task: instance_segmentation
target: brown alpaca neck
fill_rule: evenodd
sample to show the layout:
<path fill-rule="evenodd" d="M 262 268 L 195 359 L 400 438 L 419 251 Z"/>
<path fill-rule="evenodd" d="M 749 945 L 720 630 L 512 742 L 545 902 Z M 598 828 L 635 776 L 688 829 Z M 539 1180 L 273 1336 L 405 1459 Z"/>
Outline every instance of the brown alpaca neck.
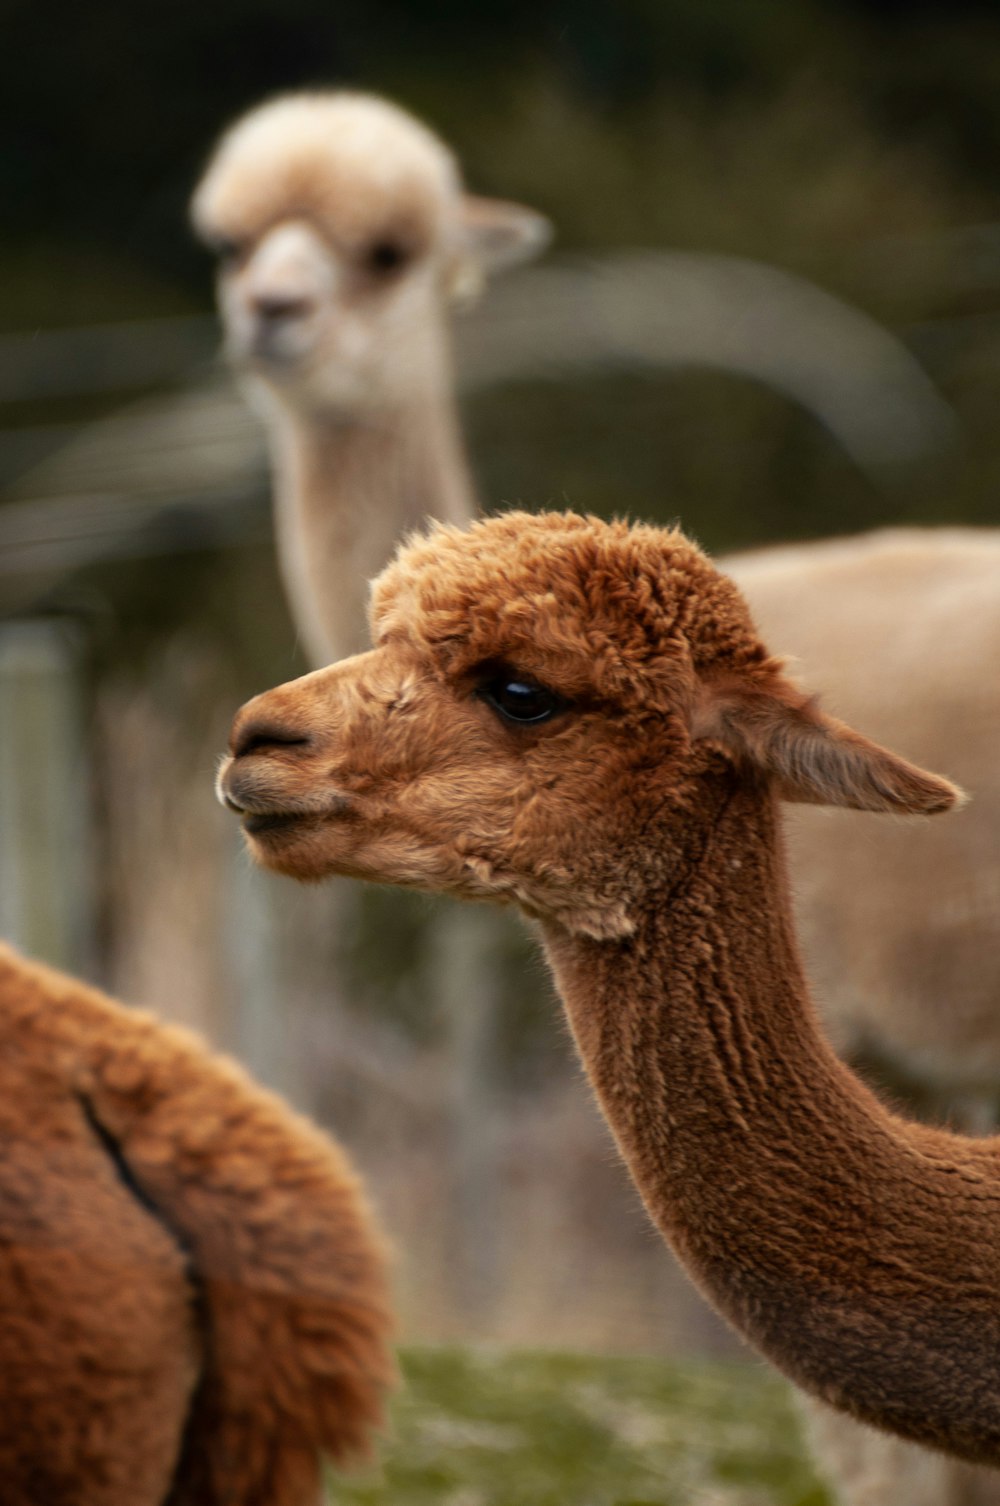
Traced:
<path fill-rule="evenodd" d="M 587 1071 L 651 1215 L 697 1283 L 740 1331 L 801 1386 L 870 1423 L 972 1459 L 1000 1462 L 1000 1179 L 995 1146 L 898 1120 L 837 1060 L 816 1026 L 793 940 L 783 856 L 772 796 L 722 781 L 705 786 L 701 825 L 661 886 L 651 885 L 636 934 L 622 941 L 598 942 L 548 928 L 547 949 Z"/>
<path fill-rule="evenodd" d="M 307 654 L 320 665 L 367 647 L 366 612 L 369 580 L 384 566 L 401 538 L 430 515 L 461 524 L 474 516 L 475 505 L 454 402 L 448 392 L 429 389 L 424 395 L 356 413 L 324 410 L 303 414 L 284 409 L 272 418 L 271 435 L 276 476 L 279 559 Z"/>

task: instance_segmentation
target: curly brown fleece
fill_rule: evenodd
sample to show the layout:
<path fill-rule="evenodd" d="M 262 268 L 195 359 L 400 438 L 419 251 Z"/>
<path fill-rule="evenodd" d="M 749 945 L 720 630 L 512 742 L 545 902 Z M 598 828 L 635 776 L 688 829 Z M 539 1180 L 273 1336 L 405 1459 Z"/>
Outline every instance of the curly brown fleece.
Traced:
<path fill-rule="evenodd" d="M 0 945 L 0 1497 L 6 1506 L 316 1506 L 323 1453 L 339 1460 L 366 1451 L 392 1373 L 384 1253 L 355 1178 L 338 1146 L 187 1031 L 171 1028 Z"/>
<path fill-rule="evenodd" d="M 588 1074 L 650 1213 L 694 1278 L 731 1322 L 803 1388 L 866 1422 L 973 1460 L 1000 1461 L 1000 1146 L 905 1121 L 885 1109 L 836 1057 L 820 1032 L 795 949 L 776 796 L 876 811 L 932 813 L 954 806 L 959 792 L 827 717 L 769 658 L 737 589 L 678 533 L 558 515 L 509 514 L 460 531 L 441 527 L 403 549 L 374 587 L 375 649 L 256 698 L 237 717 L 219 792 L 241 813 L 254 855 L 271 867 L 307 879 L 340 872 L 510 902 L 541 919 L 547 952 Z M 512 682 L 548 711 L 526 726 L 510 716 Z"/>

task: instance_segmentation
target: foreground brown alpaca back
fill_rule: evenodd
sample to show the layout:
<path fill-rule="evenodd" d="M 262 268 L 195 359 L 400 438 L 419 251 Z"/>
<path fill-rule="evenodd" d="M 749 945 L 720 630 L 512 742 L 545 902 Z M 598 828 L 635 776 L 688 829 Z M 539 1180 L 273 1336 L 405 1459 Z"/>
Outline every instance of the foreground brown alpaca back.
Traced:
<path fill-rule="evenodd" d="M 314 1506 L 319 1497 L 323 1453 L 338 1462 L 366 1452 L 392 1372 L 384 1254 L 355 1177 L 336 1144 L 192 1035 L 130 1010 L 76 981 L 0 947 L 0 1135 L 0 1498 L 9 1506 Z"/>

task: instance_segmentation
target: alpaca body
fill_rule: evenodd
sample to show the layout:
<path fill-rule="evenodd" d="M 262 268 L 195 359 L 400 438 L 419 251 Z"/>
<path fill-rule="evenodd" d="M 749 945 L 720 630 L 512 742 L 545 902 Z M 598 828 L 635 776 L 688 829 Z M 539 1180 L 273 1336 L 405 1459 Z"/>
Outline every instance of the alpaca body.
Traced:
<path fill-rule="evenodd" d="M 94 1124 L 86 1097 L 48 1056 L 45 1041 L 28 1039 L 22 1044 L 5 1043 L 0 1064 L 0 1131 L 5 1149 L 0 1188 L 0 1330 L 4 1334 L 0 1419 L 0 1469 L 4 1499 L 15 1506 L 44 1502 L 51 1506 L 160 1506 L 178 1463 L 201 1366 L 195 1287 L 184 1250 L 171 1232 L 125 1185 Z"/>
<path fill-rule="evenodd" d="M 677 533 L 565 516 L 509 514 L 460 531 L 442 528 L 404 548 L 374 587 L 375 649 L 250 701 L 237 718 L 219 793 L 242 817 L 254 854 L 271 868 L 312 880 L 335 872 L 515 903 L 539 921 L 583 1062 L 648 1209 L 696 1281 L 728 1319 L 802 1388 L 857 1419 L 972 1461 L 1000 1462 L 1000 1145 L 899 1119 L 841 1063 L 819 1029 L 796 952 L 776 798 L 928 815 L 955 805 L 957 791 L 824 715 L 769 658 L 735 586 Z"/>
<path fill-rule="evenodd" d="M 897 822 L 873 835 L 859 814 L 795 806 L 788 813 L 788 835 L 797 921 L 823 1019 L 840 1054 L 919 1116 L 975 1133 L 993 1133 L 1000 1123 L 1000 949 L 995 898 L 1000 886 L 1000 798 L 995 751 L 1000 741 L 1000 696 L 981 668 L 1000 653 L 1000 538 L 992 529 L 886 529 L 854 538 L 762 550 L 723 561 L 746 594 L 763 633 L 840 715 L 930 766 L 944 768 L 975 796 L 971 809 L 923 831 Z M 927 1453 L 819 1406 L 808 1408 L 812 1450 L 828 1475 L 840 1506 L 893 1506 L 897 1500 L 927 1506 L 1000 1506 L 1000 1474 Z"/>
<path fill-rule="evenodd" d="M 0 1468 L 5 1506 L 260 1506 L 316 1506 L 322 1452 L 342 1458 L 366 1449 L 390 1375 L 384 1258 L 354 1177 L 336 1145 L 196 1039 L 0 947 L 0 1012 L 3 1022 L 0 1123 L 5 1149 L 0 1175 L 0 1324 L 4 1345 L 0 1387 Z"/>
<path fill-rule="evenodd" d="M 775 650 L 793 655 L 793 667 L 836 713 L 931 767 L 944 769 L 974 796 L 970 809 L 925 831 L 899 823 L 873 833 L 860 815 L 799 807 L 790 813 L 789 842 L 799 924 L 809 971 L 827 1027 L 837 1048 L 917 1110 L 977 1132 L 996 1128 L 1000 1111 L 1000 936 L 996 898 L 1000 888 L 1000 790 L 995 751 L 1000 742 L 1000 695 L 983 669 L 1000 656 L 1000 537 L 990 530 L 889 530 L 856 538 L 763 551 L 724 560 L 749 602 L 763 634 Z"/>

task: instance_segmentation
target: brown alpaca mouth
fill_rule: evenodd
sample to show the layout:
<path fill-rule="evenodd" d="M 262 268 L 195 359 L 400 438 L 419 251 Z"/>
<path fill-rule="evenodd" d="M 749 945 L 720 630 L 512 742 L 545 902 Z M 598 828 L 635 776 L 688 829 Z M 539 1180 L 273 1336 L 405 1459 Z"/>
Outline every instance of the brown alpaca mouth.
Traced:
<path fill-rule="evenodd" d="M 255 757 L 239 762 L 230 758 L 223 764 L 216 782 L 216 795 L 221 804 L 240 818 L 246 834 L 257 839 L 302 827 L 351 817 L 354 812 L 354 799 L 341 790 L 327 789 L 303 797 L 274 789 L 251 770 L 243 769 L 242 762 L 257 762 Z"/>
<path fill-rule="evenodd" d="M 308 818 L 315 813 L 274 809 L 254 809 L 233 796 L 222 781 L 219 787 L 219 797 L 225 807 L 240 817 L 245 831 L 254 836 L 287 828 Z"/>
<path fill-rule="evenodd" d="M 303 809 L 255 808 L 242 803 L 227 792 L 223 794 L 223 804 L 241 818 L 244 831 L 249 835 L 256 838 L 290 831 L 299 827 L 349 819 L 353 813 L 353 803 L 348 797 L 340 795 L 330 798 L 322 805 Z"/>

